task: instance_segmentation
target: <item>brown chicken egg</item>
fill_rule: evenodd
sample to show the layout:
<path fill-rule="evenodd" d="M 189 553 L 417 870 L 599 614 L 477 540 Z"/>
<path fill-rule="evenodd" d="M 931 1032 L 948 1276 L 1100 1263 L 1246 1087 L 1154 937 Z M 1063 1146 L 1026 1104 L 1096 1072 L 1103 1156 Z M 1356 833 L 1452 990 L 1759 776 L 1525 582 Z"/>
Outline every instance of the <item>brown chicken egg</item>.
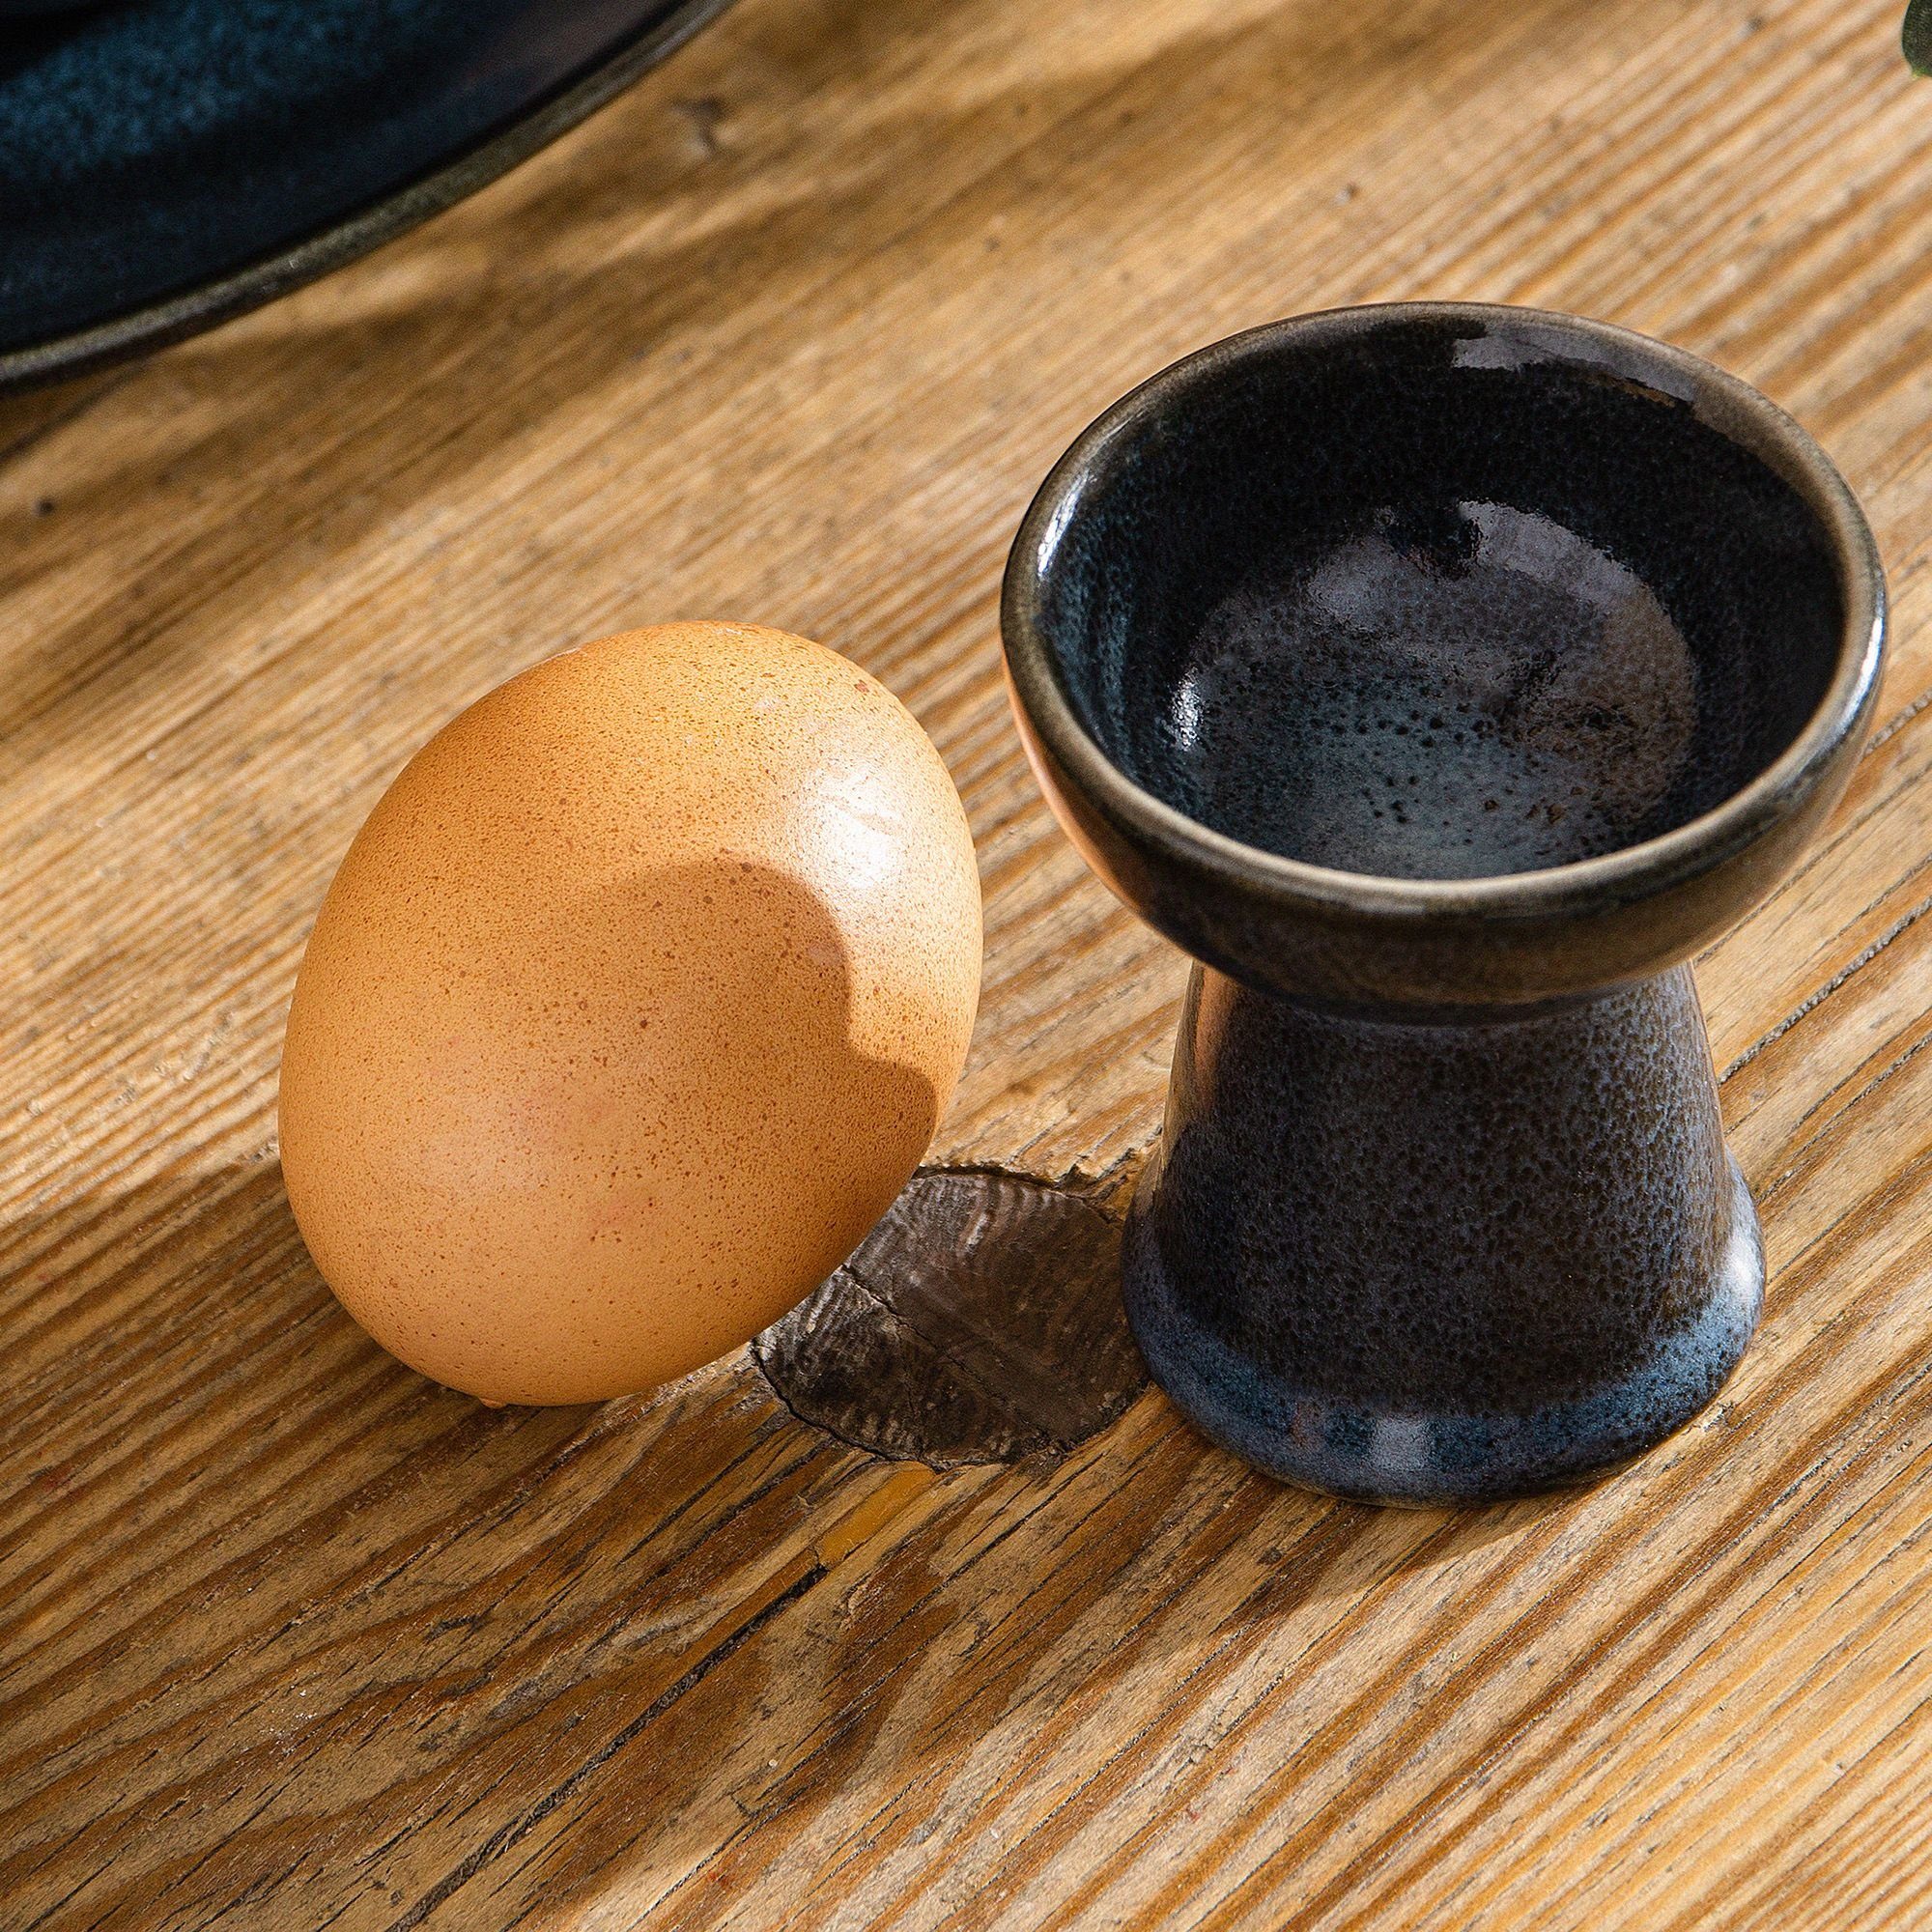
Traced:
<path fill-rule="evenodd" d="M 960 1073 L 977 1007 L 982 941 L 977 866 L 961 805 L 932 742 L 883 685 L 833 651 L 770 628 L 689 622 L 611 637 L 533 667 L 457 716 L 411 761 L 368 817 L 327 894 L 297 981 L 281 1065 L 280 1148 L 290 1202 L 317 1265 L 350 1313 L 385 1348 L 436 1379 L 494 1402 L 558 1404 L 603 1399 L 668 1381 L 741 1345 L 809 1293 L 857 1246 L 918 1164 Z"/>

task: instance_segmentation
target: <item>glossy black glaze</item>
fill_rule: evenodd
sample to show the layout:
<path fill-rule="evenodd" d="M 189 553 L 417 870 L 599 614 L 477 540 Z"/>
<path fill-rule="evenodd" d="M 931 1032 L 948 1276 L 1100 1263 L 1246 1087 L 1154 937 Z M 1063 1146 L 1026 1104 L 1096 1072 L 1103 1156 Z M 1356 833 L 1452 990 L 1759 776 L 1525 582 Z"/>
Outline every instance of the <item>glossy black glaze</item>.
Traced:
<path fill-rule="evenodd" d="M 726 3 L 723 0 L 121 0 L 0 25 L 0 388 L 68 374 L 206 327 L 338 266 L 495 178 L 637 77 Z"/>
<path fill-rule="evenodd" d="M 1422 303 L 1306 317 L 1218 345 L 1146 384 L 1081 437 L 1028 512 L 1009 570 L 1003 621 L 1021 733 L 1051 802 L 1084 853 L 1122 896 L 1200 959 L 1177 1054 L 1164 1149 L 1140 1188 L 1126 1256 L 1128 1309 L 1156 1377 L 1208 1432 L 1275 1473 L 1355 1496 L 1409 1501 L 1482 1500 L 1581 1478 L 1653 1443 L 1707 1401 L 1748 1339 L 1763 1278 L 1754 1213 L 1722 1147 L 1714 1079 L 1685 959 L 1756 901 L 1791 864 L 1847 779 L 1874 701 L 1883 633 L 1883 579 L 1861 515 L 1829 463 L 1789 417 L 1708 364 L 1608 327 L 1520 310 Z"/>

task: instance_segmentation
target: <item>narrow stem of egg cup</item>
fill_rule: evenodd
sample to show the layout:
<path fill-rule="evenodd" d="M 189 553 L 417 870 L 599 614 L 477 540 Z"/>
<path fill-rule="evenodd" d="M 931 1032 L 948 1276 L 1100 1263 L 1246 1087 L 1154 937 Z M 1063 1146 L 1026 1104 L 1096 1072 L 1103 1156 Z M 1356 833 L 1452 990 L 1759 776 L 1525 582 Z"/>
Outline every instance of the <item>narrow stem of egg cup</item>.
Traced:
<path fill-rule="evenodd" d="M 1601 323 L 1487 304 L 1405 303 L 1325 312 L 1249 331 L 1178 362 L 1113 407 L 1076 440 L 1027 511 L 1005 576 L 1003 629 L 1013 711 L 1041 790 L 1087 863 L 1124 902 L 1196 959 L 1181 1014 L 1161 1142 L 1139 1180 L 1124 1249 L 1125 1307 L 1154 1378 L 1203 1433 L 1274 1476 L 1353 1499 L 1415 1505 L 1490 1502 L 1586 1480 L 1650 1448 L 1706 1406 L 1742 1355 L 1758 1320 L 1765 1271 L 1755 1209 L 1728 1150 L 1690 958 L 1761 901 L 1797 862 L 1849 779 L 1876 702 L 1885 629 L 1883 572 L 1862 512 L 1829 460 L 1795 422 L 1746 384 L 1688 354 Z M 1323 503 L 1466 490 L 1599 531 L 1672 613 L 1690 608 L 1699 738 L 1748 745 L 1719 795 L 1634 841 L 1564 863 L 1473 876 L 1396 876 L 1320 864 L 1231 835 L 1172 801 L 1189 787 L 1167 767 L 1174 654 L 1207 600 Z"/>

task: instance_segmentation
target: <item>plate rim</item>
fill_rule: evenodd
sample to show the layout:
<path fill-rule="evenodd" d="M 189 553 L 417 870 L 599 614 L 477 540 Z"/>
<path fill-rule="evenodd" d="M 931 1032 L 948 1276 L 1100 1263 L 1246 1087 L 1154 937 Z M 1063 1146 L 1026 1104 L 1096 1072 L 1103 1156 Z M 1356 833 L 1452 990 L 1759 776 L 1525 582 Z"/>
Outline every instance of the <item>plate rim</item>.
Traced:
<path fill-rule="evenodd" d="M 288 244 L 163 297 L 145 301 L 108 319 L 0 354 L 0 394 L 14 393 L 99 371 L 235 319 L 358 259 L 498 179 L 608 103 L 730 7 L 734 0 L 677 0 L 677 4 L 598 59 L 587 71 L 463 150 L 370 202 Z"/>

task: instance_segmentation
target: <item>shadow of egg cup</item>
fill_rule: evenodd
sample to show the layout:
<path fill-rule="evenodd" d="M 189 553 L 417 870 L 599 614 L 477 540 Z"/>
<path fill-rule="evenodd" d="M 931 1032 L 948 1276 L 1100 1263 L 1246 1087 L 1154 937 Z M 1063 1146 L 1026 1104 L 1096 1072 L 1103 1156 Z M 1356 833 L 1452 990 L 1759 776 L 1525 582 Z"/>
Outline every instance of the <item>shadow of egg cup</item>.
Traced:
<path fill-rule="evenodd" d="M 1405 303 L 1314 315 L 1251 331 L 1183 360 L 1118 404 L 1078 439 L 1027 513 L 1007 576 L 1003 620 L 1015 710 L 1040 784 L 1085 858 L 1122 899 L 1196 958 L 1175 1059 L 1162 1151 L 1142 1177 L 1124 1248 L 1127 1312 L 1155 1378 L 1205 1432 L 1271 1473 L 1351 1498 L 1417 1503 L 1492 1501 L 1582 1479 L 1632 1458 L 1700 1409 L 1739 1359 L 1758 1318 L 1764 1268 L 1754 1208 L 1727 1150 L 1689 958 L 1762 899 L 1794 864 L 1847 781 L 1875 701 L 1884 631 L 1883 575 L 1863 516 L 1830 462 L 1793 421 L 1746 385 L 1688 355 L 1610 327 L 1517 308 Z"/>

